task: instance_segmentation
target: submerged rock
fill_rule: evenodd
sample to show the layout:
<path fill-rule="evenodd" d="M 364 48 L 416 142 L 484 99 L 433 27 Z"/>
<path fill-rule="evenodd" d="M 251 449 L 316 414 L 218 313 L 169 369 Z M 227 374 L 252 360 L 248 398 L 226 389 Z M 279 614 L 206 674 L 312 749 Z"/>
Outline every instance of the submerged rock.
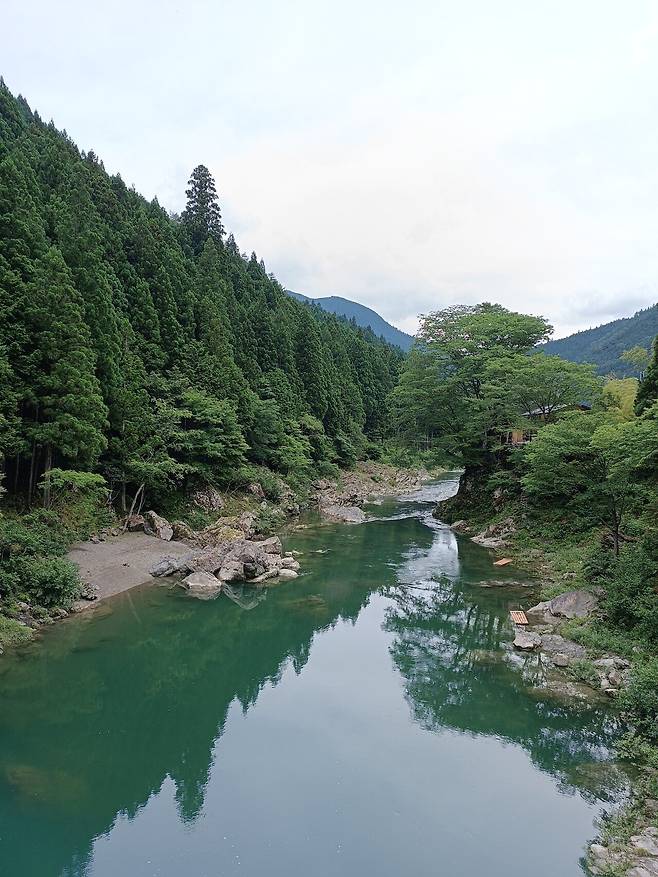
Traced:
<path fill-rule="evenodd" d="M 178 584 L 187 590 L 191 595 L 200 599 L 213 599 L 218 596 L 222 589 L 222 582 L 218 580 L 215 576 L 205 572 L 195 572 L 190 574 Z"/>

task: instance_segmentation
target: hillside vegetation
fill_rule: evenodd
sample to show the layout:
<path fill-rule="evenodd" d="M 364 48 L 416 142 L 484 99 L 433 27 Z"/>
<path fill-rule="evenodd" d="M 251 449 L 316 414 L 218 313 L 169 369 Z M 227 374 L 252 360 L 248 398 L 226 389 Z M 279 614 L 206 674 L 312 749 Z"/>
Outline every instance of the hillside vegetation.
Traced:
<path fill-rule="evenodd" d="M 354 325 L 371 329 L 375 335 L 382 338 L 389 343 L 397 346 L 405 352 L 409 350 L 413 342 L 413 337 L 392 325 L 385 320 L 375 311 L 357 302 L 338 296 L 332 296 L 317 298 L 312 298 L 287 289 L 288 294 L 296 299 L 316 306 L 327 312 L 342 316 Z"/>
<path fill-rule="evenodd" d="M 330 475 L 368 453 L 386 426 L 388 395 L 396 380 L 402 354 L 367 331 L 293 300 L 254 254 L 244 256 L 232 234 L 226 235 L 213 179 L 202 164 L 192 172 L 183 215 L 171 218 L 156 201 L 148 202 L 116 176 L 109 176 L 94 152 L 80 152 L 67 134 L 46 123 L 0 82 L 0 394 L 0 474 L 7 512 L 0 522 L 1 597 L 43 590 L 50 574 L 54 601 L 71 590 L 70 569 L 60 566 L 62 584 L 41 559 L 61 553 L 68 539 L 86 526 L 84 517 L 103 502 L 125 512 L 138 490 L 151 505 L 200 485 L 233 486 L 259 481 L 266 493 L 277 492 L 277 477 L 299 485 L 317 473 Z M 74 498 L 79 507 L 74 520 L 64 521 L 61 509 Z"/>
<path fill-rule="evenodd" d="M 640 347 L 649 352 L 654 338 L 658 335 L 658 303 L 651 307 L 638 311 L 631 317 L 619 319 L 603 325 L 576 333 L 565 338 L 548 341 L 541 349 L 548 354 L 558 355 L 573 362 L 590 363 L 595 365 L 599 374 L 626 377 L 637 375 L 637 368 L 632 364 L 621 357 L 623 353 L 635 347 Z"/>

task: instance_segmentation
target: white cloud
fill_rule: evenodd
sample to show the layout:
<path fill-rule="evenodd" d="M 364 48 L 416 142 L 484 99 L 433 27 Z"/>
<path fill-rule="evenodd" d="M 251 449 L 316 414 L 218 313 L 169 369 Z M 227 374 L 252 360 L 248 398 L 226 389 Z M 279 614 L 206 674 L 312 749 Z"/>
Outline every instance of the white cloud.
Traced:
<path fill-rule="evenodd" d="M 253 2 L 249 4 L 116 0 L 111 17 L 79 0 L 64 0 L 55 6 L 42 0 L 6 0 L 0 44 L 7 82 L 72 135 L 82 148 L 94 147 L 110 169 L 168 207 L 180 210 L 188 171 L 201 160 L 215 171 L 226 220 L 245 250 L 255 249 L 285 285 L 314 296 L 337 294 L 363 301 L 403 328 L 415 328 L 417 314 L 458 301 L 498 300 L 507 306 L 547 315 L 562 332 L 651 303 L 658 277 L 658 116 L 657 4 L 643 0 L 625 6 L 614 0 L 556 0 L 552 3 L 412 0 L 403 7 L 391 0 Z"/>

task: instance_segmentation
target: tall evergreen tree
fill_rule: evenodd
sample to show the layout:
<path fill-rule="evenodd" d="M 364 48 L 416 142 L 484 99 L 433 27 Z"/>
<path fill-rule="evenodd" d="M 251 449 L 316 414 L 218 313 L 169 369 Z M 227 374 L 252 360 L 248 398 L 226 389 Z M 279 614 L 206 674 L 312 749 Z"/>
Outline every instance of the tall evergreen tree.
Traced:
<path fill-rule="evenodd" d="M 196 256 L 201 252 L 206 241 L 209 237 L 213 239 L 217 245 L 221 245 L 224 234 L 224 229 L 214 180 L 207 167 L 199 164 L 193 171 L 188 183 L 188 187 L 186 191 L 187 205 L 181 216 L 182 222 L 188 233 L 192 249 Z"/>

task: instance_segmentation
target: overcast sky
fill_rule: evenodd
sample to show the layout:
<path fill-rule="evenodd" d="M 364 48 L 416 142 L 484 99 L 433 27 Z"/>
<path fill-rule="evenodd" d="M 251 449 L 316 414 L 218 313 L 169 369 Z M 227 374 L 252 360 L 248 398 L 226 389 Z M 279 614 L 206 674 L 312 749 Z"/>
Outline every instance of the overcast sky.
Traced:
<path fill-rule="evenodd" d="M 368 304 L 398 326 L 413 332 L 418 314 L 454 303 L 488 300 L 549 317 L 560 335 L 622 316 L 658 300 L 658 2 L 647 0 L 397 0 L 298 0 L 220 0 L 79 2 L 75 0 L 1 0 L 0 69 L 9 87 L 68 133 L 82 149 L 95 149 L 109 170 L 170 210 L 182 210 L 189 171 L 205 162 L 216 177 L 225 222 L 245 252 L 254 249 L 285 286 L 315 297 L 337 294 Z"/>

